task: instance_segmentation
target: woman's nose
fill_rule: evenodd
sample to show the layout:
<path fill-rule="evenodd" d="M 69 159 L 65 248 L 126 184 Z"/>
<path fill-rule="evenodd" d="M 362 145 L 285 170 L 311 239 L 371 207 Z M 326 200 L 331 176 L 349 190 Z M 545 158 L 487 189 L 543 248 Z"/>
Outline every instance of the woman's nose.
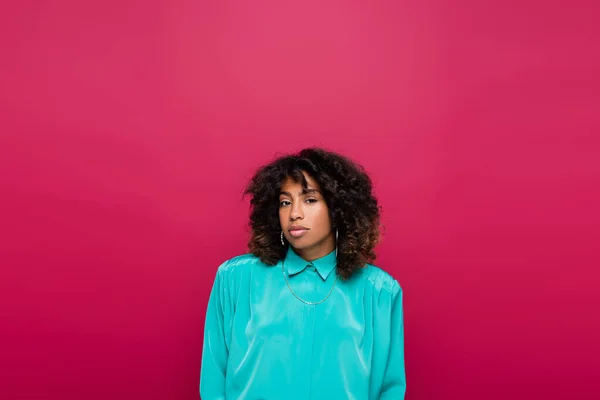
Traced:
<path fill-rule="evenodd" d="M 299 218 L 302 219 L 303 217 L 303 212 L 301 203 L 296 203 L 292 205 L 292 206 L 290 218 L 294 220 Z"/>

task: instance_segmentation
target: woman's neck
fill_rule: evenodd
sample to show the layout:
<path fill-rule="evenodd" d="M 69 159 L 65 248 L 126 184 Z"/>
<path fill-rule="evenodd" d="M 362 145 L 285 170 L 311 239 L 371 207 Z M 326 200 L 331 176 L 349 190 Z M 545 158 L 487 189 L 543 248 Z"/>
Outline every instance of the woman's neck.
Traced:
<path fill-rule="evenodd" d="M 323 257 L 329 254 L 336 249 L 335 239 L 333 235 L 330 235 L 321 242 L 314 245 L 310 247 L 300 249 L 294 248 L 294 250 L 300 257 L 306 261 L 310 262 Z"/>

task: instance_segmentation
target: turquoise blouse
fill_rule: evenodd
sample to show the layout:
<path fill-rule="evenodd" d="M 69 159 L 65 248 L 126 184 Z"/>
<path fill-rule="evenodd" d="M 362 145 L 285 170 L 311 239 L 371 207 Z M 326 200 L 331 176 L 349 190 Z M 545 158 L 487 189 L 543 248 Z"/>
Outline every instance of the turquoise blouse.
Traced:
<path fill-rule="evenodd" d="M 359 399 L 404 399 L 406 386 L 404 356 L 402 289 L 394 278 L 376 266 L 368 264 L 346 281 L 338 279 L 328 299 L 318 305 L 308 305 L 295 298 L 282 275 L 285 269 L 291 289 L 300 297 L 309 302 L 319 302 L 330 292 L 335 280 L 336 256 L 334 252 L 311 262 L 304 261 L 290 246 L 284 261 L 272 266 L 265 265 L 256 256 L 248 254 L 235 257 L 219 266 L 209 300 L 206 316 L 200 382 L 200 395 L 203 400 L 227 399 L 232 400 Z"/>

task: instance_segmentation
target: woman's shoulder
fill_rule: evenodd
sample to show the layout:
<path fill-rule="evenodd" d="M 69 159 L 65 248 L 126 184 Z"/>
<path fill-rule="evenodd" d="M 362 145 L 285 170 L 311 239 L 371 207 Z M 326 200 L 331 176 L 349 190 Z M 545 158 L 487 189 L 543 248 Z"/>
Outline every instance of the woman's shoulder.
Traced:
<path fill-rule="evenodd" d="M 219 266 L 219 270 L 226 272 L 241 268 L 242 268 L 259 264 L 263 264 L 260 258 L 253 254 L 247 253 L 234 256 L 226 260 Z"/>
<path fill-rule="evenodd" d="M 223 279 L 232 279 L 239 278 L 243 276 L 249 276 L 263 270 L 268 267 L 260 258 L 253 254 L 247 253 L 231 257 L 220 264 L 217 270 L 217 274 Z"/>
<path fill-rule="evenodd" d="M 394 295 L 402 292 L 402 287 L 396 278 L 379 266 L 373 264 L 367 263 L 361 271 L 368 284 L 372 285 L 374 290 L 378 292 L 381 291 L 386 291 Z"/>

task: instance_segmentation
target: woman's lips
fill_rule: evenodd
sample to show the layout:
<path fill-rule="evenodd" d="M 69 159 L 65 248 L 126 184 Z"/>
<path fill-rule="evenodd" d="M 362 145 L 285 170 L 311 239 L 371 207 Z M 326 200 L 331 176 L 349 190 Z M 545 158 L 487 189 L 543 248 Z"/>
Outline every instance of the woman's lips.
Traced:
<path fill-rule="evenodd" d="M 297 238 L 301 237 L 307 233 L 308 229 L 295 229 L 289 231 L 292 236 L 296 238 Z"/>

